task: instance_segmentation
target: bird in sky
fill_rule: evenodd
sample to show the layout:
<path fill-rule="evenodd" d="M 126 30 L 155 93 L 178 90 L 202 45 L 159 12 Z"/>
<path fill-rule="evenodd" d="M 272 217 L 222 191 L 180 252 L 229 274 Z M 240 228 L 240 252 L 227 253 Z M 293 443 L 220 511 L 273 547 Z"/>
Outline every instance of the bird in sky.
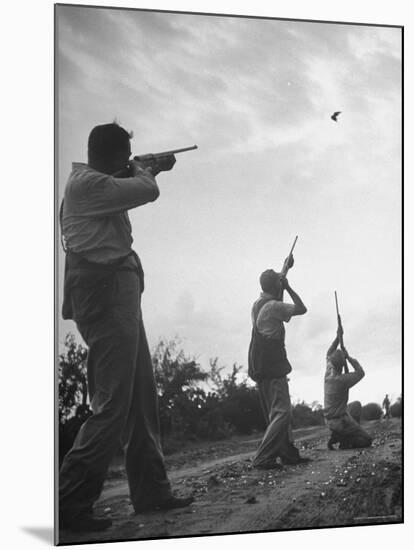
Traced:
<path fill-rule="evenodd" d="M 340 113 L 341 115 L 341 111 L 336 111 L 338 112 L 334 112 L 332 116 L 330 117 L 333 121 L 337 122 L 337 118 Z"/>

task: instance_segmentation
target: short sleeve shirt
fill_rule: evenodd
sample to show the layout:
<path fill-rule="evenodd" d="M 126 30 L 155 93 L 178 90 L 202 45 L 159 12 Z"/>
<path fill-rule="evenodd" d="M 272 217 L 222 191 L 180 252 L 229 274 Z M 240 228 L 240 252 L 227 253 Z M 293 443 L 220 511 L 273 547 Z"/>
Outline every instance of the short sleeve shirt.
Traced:
<path fill-rule="evenodd" d="M 132 241 L 131 226 L 127 210 L 134 208 L 155 200 L 160 193 L 154 177 L 147 172 L 143 171 L 138 175 L 127 178 L 118 178 L 98 172 L 87 165 L 82 163 L 73 163 L 73 168 L 66 186 L 65 191 L 62 218 L 62 229 L 66 245 L 68 249 L 83 256 L 86 260 L 102 263 L 109 263 L 130 253 Z"/>
<path fill-rule="evenodd" d="M 263 336 L 274 339 L 284 339 L 284 322 L 289 322 L 295 310 L 295 306 L 275 299 L 270 299 L 260 310 L 256 322 L 256 326 L 259 333 Z M 254 322 L 255 307 L 253 305 L 252 317 Z M 268 296 L 266 293 L 262 293 L 260 300 Z"/>

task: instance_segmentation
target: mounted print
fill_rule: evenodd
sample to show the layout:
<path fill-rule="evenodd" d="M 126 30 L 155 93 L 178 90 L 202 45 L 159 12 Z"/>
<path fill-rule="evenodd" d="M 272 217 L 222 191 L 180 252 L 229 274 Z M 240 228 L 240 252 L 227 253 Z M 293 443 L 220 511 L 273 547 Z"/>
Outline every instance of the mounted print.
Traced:
<path fill-rule="evenodd" d="M 55 5 L 56 234 L 56 492 L 55 541 L 58 545 L 267 532 L 292 530 L 403 523 L 402 480 L 402 69 L 403 27 L 394 25 L 289 19 L 59 4 Z"/>

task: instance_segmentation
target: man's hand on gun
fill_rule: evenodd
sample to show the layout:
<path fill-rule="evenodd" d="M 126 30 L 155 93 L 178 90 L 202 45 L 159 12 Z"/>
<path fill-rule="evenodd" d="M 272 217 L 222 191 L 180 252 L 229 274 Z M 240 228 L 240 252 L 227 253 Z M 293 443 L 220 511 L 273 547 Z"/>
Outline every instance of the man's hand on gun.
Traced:
<path fill-rule="evenodd" d="M 286 275 L 288 271 L 294 264 L 294 259 L 293 254 L 289 254 L 289 256 L 285 259 L 282 270 L 282 274 L 285 275 Z"/>
<path fill-rule="evenodd" d="M 161 171 L 168 171 L 172 169 L 176 161 L 175 155 L 173 154 L 157 157 L 154 155 L 147 155 L 147 159 L 138 161 L 134 159 L 130 162 L 132 167 L 133 173 L 135 176 L 140 170 L 144 170 L 150 172 L 154 176 L 158 175 Z"/>
<path fill-rule="evenodd" d="M 289 286 L 289 284 L 288 280 L 286 276 L 282 274 L 280 277 L 280 282 L 282 290 L 288 290 Z"/>

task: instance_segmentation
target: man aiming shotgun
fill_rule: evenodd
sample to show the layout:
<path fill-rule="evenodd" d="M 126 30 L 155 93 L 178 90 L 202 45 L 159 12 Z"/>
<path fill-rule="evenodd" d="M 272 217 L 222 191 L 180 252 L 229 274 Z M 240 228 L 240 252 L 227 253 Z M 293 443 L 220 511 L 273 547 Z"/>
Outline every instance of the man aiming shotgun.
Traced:
<path fill-rule="evenodd" d="M 339 443 L 339 449 L 367 447 L 371 445 L 372 439 L 369 435 L 350 415 L 347 409 L 350 388 L 359 382 L 365 375 L 364 370 L 356 359 L 350 357 L 343 343 L 343 329 L 338 307 L 337 295 L 335 291 L 335 298 L 338 324 L 336 337 L 327 351 L 326 362 L 326 370 L 324 380 L 324 414 L 327 425 L 331 431 L 331 435 L 327 445 L 330 450 L 334 449 L 333 445 Z M 347 360 L 355 371 L 350 373 L 348 369 Z"/>
<path fill-rule="evenodd" d="M 144 273 L 138 256 L 132 249 L 131 225 L 127 211 L 157 200 L 160 192 L 155 178 L 160 172 L 171 170 L 175 163 L 174 151 L 131 161 L 130 134 L 115 123 L 93 127 L 88 140 L 88 164 L 75 163 L 66 186 L 61 211 L 61 222 L 66 254 L 63 311 L 63 318 L 74 320 L 88 348 L 88 389 L 93 413 L 82 426 L 71 449 L 64 458 L 59 477 L 59 526 L 76 532 L 104 530 L 112 524 L 109 518 L 98 519 L 93 516 L 93 506 L 100 495 L 110 462 L 120 443 L 124 449 L 131 504 L 137 514 L 157 509 L 167 510 L 189 505 L 193 497 L 179 498 L 173 495 L 166 471 L 160 438 L 157 394 L 151 358 L 144 327 L 141 308 L 141 295 L 144 289 Z"/>
<path fill-rule="evenodd" d="M 252 334 L 249 348 L 248 369 L 249 376 L 256 382 L 263 411 L 268 425 L 262 441 L 253 461 L 253 466 L 262 469 L 271 469 L 277 467 L 276 459 L 280 458 L 283 464 L 296 464 L 310 460 L 300 457 L 298 449 L 293 444 L 291 434 L 291 405 L 287 375 L 292 369 L 287 357 L 285 347 L 285 333 L 284 322 L 289 322 L 291 317 L 304 314 L 307 310 L 299 295 L 291 288 L 286 277 L 288 270 L 294 265 L 293 250 L 296 243 L 297 236 L 280 274 L 271 269 L 263 272 L 260 277 L 262 292 L 258 300 L 254 303 L 251 314 L 252 320 Z M 286 289 L 294 304 L 283 303 L 283 293 Z"/>

